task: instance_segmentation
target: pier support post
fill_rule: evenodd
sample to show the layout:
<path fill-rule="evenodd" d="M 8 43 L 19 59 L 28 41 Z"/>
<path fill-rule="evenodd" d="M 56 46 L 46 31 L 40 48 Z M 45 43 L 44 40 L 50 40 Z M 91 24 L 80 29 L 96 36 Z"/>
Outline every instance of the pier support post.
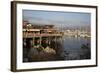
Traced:
<path fill-rule="evenodd" d="M 40 35 L 40 46 L 42 42 L 42 37 Z"/>

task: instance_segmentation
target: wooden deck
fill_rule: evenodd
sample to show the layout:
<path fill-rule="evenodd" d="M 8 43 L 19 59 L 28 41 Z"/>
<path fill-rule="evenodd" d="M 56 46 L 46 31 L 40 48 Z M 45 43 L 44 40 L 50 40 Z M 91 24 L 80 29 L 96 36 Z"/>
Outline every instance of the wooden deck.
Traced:
<path fill-rule="evenodd" d="M 24 35 L 23 33 L 23 38 L 27 38 L 40 37 L 53 37 L 53 36 L 57 37 L 61 37 L 63 35 L 58 33 L 59 34 L 46 34 L 48 33 L 41 34 L 37 34 L 25 33 Z"/>

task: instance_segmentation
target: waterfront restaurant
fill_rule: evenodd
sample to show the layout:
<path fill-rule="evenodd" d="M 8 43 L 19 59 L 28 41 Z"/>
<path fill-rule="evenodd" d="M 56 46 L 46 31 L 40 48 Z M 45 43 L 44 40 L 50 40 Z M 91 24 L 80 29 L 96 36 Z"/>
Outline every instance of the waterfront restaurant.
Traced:
<path fill-rule="evenodd" d="M 35 61 L 45 60 L 49 60 L 48 59 L 51 55 L 49 55 L 49 57 L 48 56 L 48 54 L 52 54 L 54 55 L 52 56 L 56 55 L 58 50 L 57 49 L 56 45 L 52 44 L 54 43 L 58 43 L 57 40 L 57 39 L 62 37 L 62 35 L 61 31 L 60 31 L 56 28 L 54 28 L 54 25 L 39 25 L 31 24 L 26 21 L 24 22 L 23 23 L 23 49 L 24 53 L 25 53 L 24 55 L 24 62 L 27 61 L 26 58 L 28 59 L 29 58 L 28 55 L 30 54 L 30 50 L 32 47 L 33 51 L 32 49 L 31 52 L 32 54 L 30 55 L 31 59 L 30 61 Z M 43 52 L 47 54 L 44 54 L 44 55 L 48 57 L 47 58 L 45 57 L 44 59 L 43 57 Z M 37 50 L 38 50 L 37 55 L 35 54 L 32 53 L 36 53 L 37 52 L 33 50 Z M 33 59 L 34 56 L 36 56 L 34 59 L 34 60 Z M 40 58 L 39 53 L 41 56 Z M 25 51 L 27 52 L 26 54 L 25 52 Z M 42 52 L 42 55 L 40 53 Z M 51 57 L 50 59 L 52 60 Z M 26 47 L 26 50 L 25 49 Z"/>

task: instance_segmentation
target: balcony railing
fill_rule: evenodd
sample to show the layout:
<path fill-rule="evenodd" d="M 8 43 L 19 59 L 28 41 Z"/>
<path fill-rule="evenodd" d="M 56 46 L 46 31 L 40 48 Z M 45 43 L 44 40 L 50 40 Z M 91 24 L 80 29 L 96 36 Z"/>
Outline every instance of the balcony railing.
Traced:
<path fill-rule="evenodd" d="M 41 34 L 37 33 L 38 34 L 30 33 L 23 33 L 23 37 L 26 38 L 39 37 L 44 37 L 55 36 L 59 36 L 59 37 L 63 35 L 59 33 L 48 34 L 50 33 L 45 33 Z"/>

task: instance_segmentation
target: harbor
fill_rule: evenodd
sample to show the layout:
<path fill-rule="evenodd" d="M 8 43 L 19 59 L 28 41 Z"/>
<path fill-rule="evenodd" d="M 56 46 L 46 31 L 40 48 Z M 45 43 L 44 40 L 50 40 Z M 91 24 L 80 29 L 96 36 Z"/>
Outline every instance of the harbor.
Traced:
<path fill-rule="evenodd" d="M 90 49 L 90 45 L 91 47 L 90 40 L 90 33 L 85 31 L 82 31 L 82 32 L 78 30 L 73 31 L 71 30 L 61 30 L 57 28 L 56 29 L 54 25 L 40 25 L 30 24 L 30 23 L 26 21 L 24 22 L 23 23 L 23 62 L 29 62 L 46 61 L 67 60 L 75 60 L 86 59 L 90 59 L 90 54 L 91 56 Z"/>

